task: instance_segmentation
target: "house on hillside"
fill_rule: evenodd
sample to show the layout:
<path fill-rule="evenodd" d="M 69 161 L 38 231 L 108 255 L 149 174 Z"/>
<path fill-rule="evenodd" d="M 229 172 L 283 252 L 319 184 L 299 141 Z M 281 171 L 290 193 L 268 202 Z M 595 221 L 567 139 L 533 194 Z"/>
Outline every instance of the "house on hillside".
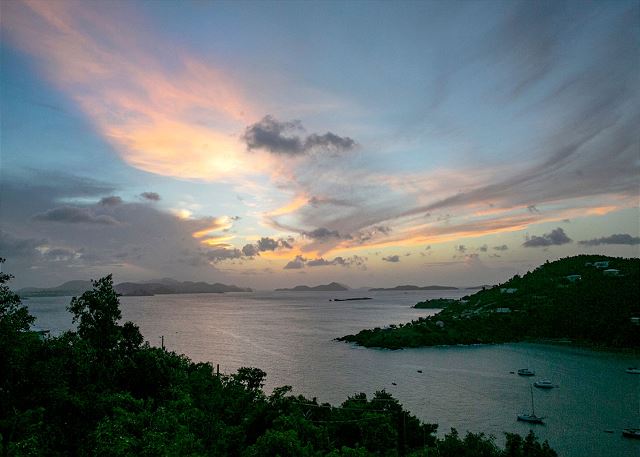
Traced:
<path fill-rule="evenodd" d="M 569 275 L 565 277 L 567 280 L 573 283 L 577 281 L 581 280 L 581 275 L 573 274 L 574 275 Z"/>
<path fill-rule="evenodd" d="M 592 263 L 594 264 L 592 265 L 597 268 L 608 268 L 609 266 L 609 261 L 600 261 Z"/>
<path fill-rule="evenodd" d="M 607 269 L 603 271 L 603 274 L 606 276 L 619 276 L 620 272 L 619 270 L 615 269 Z"/>
<path fill-rule="evenodd" d="M 500 307 L 495 309 L 495 313 L 501 313 L 499 314 L 507 313 L 511 313 L 511 309 L 507 307 Z"/>
<path fill-rule="evenodd" d="M 508 294 L 512 294 L 516 292 L 517 292 L 518 289 L 516 288 L 501 288 L 500 291 L 502 293 Z"/>
<path fill-rule="evenodd" d="M 630 318 L 631 323 L 635 325 L 640 326 L 640 317 L 636 316 Z"/>

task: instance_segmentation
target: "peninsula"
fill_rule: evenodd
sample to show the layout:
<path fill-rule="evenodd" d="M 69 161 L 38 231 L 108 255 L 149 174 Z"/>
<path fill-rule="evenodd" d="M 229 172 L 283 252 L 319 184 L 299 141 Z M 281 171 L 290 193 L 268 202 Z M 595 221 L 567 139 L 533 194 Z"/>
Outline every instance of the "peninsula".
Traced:
<path fill-rule="evenodd" d="M 409 323 L 365 330 L 337 339 L 368 347 L 397 349 L 409 347 L 462 344 L 497 343 L 547 339 L 567 339 L 579 343 L 614 348 L 640 348 L 640 259 L 628 259 L 599 256 L 579 255 L 544 264 L 522 276 L 516 275 L 503 284 L 482 290 L 458 300 L 448 300 L 437 305 L 447 307 L 435 315 L 418 319 Z M 432 303 L 426 302 L 416 307 L 435 307 Z"/>

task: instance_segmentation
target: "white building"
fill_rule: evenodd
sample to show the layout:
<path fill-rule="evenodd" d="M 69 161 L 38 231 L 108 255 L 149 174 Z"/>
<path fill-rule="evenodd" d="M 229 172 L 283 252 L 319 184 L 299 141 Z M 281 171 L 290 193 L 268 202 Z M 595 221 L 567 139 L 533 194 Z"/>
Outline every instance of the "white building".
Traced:
<path fill-rule="evenodd" d="M 603 271 L 603 274 L 606 276 L 619 276 L 620 271 L 616 269 L 607 269 Z"/>
<path fill-rule="evenodd" d="M 597 261 L 599 262 L 594 262 L 593 265 L 594 266 L 597 268 L 608 268 L 609 266 L 609 261 Z"/>
<path fill-rule="evenodd" d="M 496 308 L 495 312 L 498 313 L 511 313 L 511 309 L 509 308 Z"/>
<path fill-rule="evenodd" d="M 581 275 L 569 275 L 565 277 L 567 278 L 566 279 L 571 282 L 575 282 L 581 280 Z"/>
<path fill-rule="evenodd" d="M 500 291 L 501 293 L 512 294 L 516 292 L 517 292 L 518 289 L 516 288 L 501 288 Z"/>

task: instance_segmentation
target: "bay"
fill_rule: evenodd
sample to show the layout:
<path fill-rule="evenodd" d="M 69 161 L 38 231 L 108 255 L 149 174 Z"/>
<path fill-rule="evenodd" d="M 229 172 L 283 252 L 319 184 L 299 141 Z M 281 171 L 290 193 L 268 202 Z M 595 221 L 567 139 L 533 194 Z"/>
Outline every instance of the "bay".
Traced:
<path fill-rule="evenodd" d="M 267 372 L 266 392 L 280 385 L 291 385 L 296 393 L 334 404 L 357 392 L 371 393 L 384 388 L 423 421 L 439 423 L 439 433 L 448 432 L 451 427 L 494 435 L 501 444 L 505 432 L 527 433 L 530 428 L 563 456 L 640 456 L 640 442 L 621 438 L 621 428 L 640 425 L 640 376 L 624 373 L 627 366 L 640 365 L 636 356 L 620 353 L 602 352 L 566 346 L 531 344 L 518 344 L 408 349 L 397 351 L 362 348 L 335 341 L 334 338 L 368 328 L 403 323 L 438 311 L 411 309 L 416 302 L 432 298 L 458 298 L 474 291 L 455 290 L 451 291 L 309 292 L 267 292 L 219 294 L 161 295 L 150 297 L 121 297 L 123 319 L 135 322 L 150 343 L 159 347 L 163 335 L 167 350 L 185 354 L 193 360 L 219 364 L 222 372 L 231 373 L 241 366 L 256 366 Z M 37 319 L 36 325 L 58 334 L 73 327 L 70 315 L 65 309 L 71 297 L 40 297 L 24 301 Z M 536 413 L 546 417 L 544 425 L 533 426 L 516 421 L 516 414 L 530 410 L 530 382 L 543 377 L 550 378 L 558 387 L 548 391 L 534 390 Z M 531 380 L 511 373 L 524 366 L 535 370 L 537 376 Z M 335 302 L 330 299 L 368 295 L 372 300 Z"/>

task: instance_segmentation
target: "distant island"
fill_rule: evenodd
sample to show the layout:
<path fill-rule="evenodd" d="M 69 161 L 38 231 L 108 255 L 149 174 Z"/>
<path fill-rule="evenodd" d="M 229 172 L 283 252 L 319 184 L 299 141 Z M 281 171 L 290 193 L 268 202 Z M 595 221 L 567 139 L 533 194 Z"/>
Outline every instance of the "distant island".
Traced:
<path fill-rule="evenodd" d="M 363 330 L 356 334 L 342 337 L 337 339 L 368 347 L 396 349 L 411 347 L 462 344 L 502 343 L 529 340 L 545 340 L 550 341 L 569 340 L 576 343 L 611 348 L 640 348 L 640 259 L 628 259 L 589 255 L 580 255 L 546 263 L 522 276 L 516 275 L 503 284 L 484 289 L 458 300 L 441 300 L 423 302 L 415 306 L 421 308 L 444 307 L 438 314 L 418 319 L 406 324 Z"/>
<path fill-rule="evenodd" d="M 329 283 L 331 284 L 320 285 L 311 287 L 306 285 L 299 285 L 292 288 L 280 288 L 274 290 L 276 291 L 291 291 L 295 292 L 314 291 L 347 291 L 351 289 L 345 285 L 334 282 Z"/>
<path fill-rule="evenodd" d="M 412 285 L 401 285 L 391 288 L 372 288 L 368 291 L 408 291 L 431 290 L 458 290 L 458 287 L 448 286 L 442 286 L 438 285 L 424 286 L 423 287 Z"/>
<path fill-rule="evenodd" d="M 149 296 L 167 294 L 219 293 L 234 292 L 252 292 L 252 289 L 239 287 L 234 285 L 227 285 L 219 283 L 211 284 L 204 282 L 196 282 L 188 281 L 182 282 L 169 278 L 165 278 L 160 280 L 149 282 L 123 282 L 114 286 L 117 293 L 123 296 Z M 18 295 L 22 297 L 40 297 L 73 296 L 79 295 L 92 287 L 92 281 L 77 280 L 66 282 L 58 286 L 50 288 L 41 288 L 29 287 L 21 289 L 17 291 Z"/>

